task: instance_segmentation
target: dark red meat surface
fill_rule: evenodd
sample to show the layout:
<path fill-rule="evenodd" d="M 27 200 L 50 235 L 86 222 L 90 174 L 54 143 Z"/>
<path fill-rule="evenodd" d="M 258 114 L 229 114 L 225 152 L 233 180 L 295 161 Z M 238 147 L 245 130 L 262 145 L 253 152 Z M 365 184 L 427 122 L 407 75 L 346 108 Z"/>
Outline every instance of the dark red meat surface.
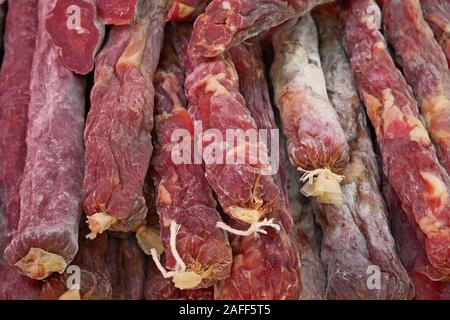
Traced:
<path fill-rule="evenodd" d="M 243 41 L 284 22 L 292 18 L 301 16 L 307 13 L 315 6 L 330 0 L 213 0 L 208 6 L 203 14 L 199 16 L 195 23 L 191 41 L 189 47 L 189 55 L 193 58 L 202 57 L 213 57 L 222 53 L 227 49 L 238 44 Z"/>
<path fill-rule="evenodd" d="M 85 98 L 85 81 L 66 69 L 62 62 L 45 29 L 45 18 L 56 1 L 39 0 L 38 5 L 38 25 L 36 43 L 31 72 L 30 89 L 30 101 L 28 111 L 28 124 L 26 140 L 27 152 L 23 176 L 20 188 L 20 218 L 17 229 L 13 236 L 12 241 L 5 251 L 5 258 L 11 265 L 15 265 L 31 278 L 41 279 L 46 277 L 52 272 L 63 272 L 65 267 L 73 260 L 78 249 L 78 228 L 82 210 L 81 201 L 81 190 L 83 175 L 83 156 L 84 152 L 82 136 L 84 127 Z M 48 266 L 43 258 L 52 255 L 53 266 Z"/>
<path fill-rule="evenodd" d="M 166 265 L 169 270 L 176 270 L 176 263 L 170 244 L 170 226 L 173 221 L 180 226 L 176 239 L 176 248 L 185 264 L 188 272 L 194 272 L 201 277 L 201 281 L 194 288 L 203 288 L 212 286 L 216 281 L 224 280 L 229 276 L 232 259 L 231 250 L 226 233 L 222 230 L 216 227 L 216 223 L 222 220 L 219 213 L 216 209 L 217 204 L 213 197 L 211 189 L 205 177 L 203 165 L 193 163 L 193 155 L 190 163 L 175 163 L 173 154 L 177 147 L 177 141 L 173 141 L 172 137 L 176 131 L 183 130 L 186 135 L 183 139 L 183 144 L 188 144 L 193 151 L 193 137 L 194 133 L 192 121 L 186 108 L 186 101 L 183 90 L 184 76 L 179 63 L 178 58 L 169 42 L 166 42 L 158 70 L 155 77 L 156 98 L 155 103 L 156 127 L 155 125 L 156 142 L 155 153 L 152 159 L 152 174 L 157 192 L 156 204 L 161 230 L 161 237 L 166 251 Z"/>
<path fill-rule="evenodd" d="M 152 82 L 159 58 L 163 37 L 165 6 L 165 0 L 141 2 L 137 10 L 137 19 L 131 26 L 115 26 L 111 29 L 108 40 L 96 59 L 95 82 L 91 92 L 91 108 L 87 118 L 84 138 L 86 149 L 85 157 L 86 167 L 83 189 L 83 203 L 88 216 L 99 214 L 106 216 L 109 222 L 105 225 L 97 227 L 95 218 L 89 217 L 93 236 L 98 232 L 110 228 L 114 231 L 132 231 L 145 218 L 147 208 L 143 194 L 143 183 L 149 164 L 152 151 L 151 131 L 153 127 L 153 110 L 154 90 Z"/>
<path fill-rule="evenodd" d="M 381 11 L 374 1 L 368 0 L 350 2 L 350 11 L 346 20 L 346 49 L 351 61 L 352 70 L 369 117 L 375 130 L 383 161 L 383 170 L 390 184 L 399 198 L 403 209 L 413 227 L 418 226 L 418 232 L 425 236 L 425 248 L 429 263 L 422 272 L 434 280 L 448 279 L 450 275 L 450 208 L 449 195 L 450 179 L 443 167 L 439 164 L 435 149 L 422 122 L 416 102 L 408 85 L 389 54 L 385 40 L 380 31 Z"/>

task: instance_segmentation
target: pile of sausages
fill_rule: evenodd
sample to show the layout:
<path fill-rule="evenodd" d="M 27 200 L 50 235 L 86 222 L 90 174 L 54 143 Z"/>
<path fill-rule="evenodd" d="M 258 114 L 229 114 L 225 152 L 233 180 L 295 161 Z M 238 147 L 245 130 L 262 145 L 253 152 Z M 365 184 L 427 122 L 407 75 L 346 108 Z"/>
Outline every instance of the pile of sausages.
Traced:
<path fill-rule="evenodd" d="M 263 0 L 0 0 L 0 58 L 0 299 L 193 299 L 450 299 L 450 2 L 446 0 Z M 231 132 L 242 132 L 245 138 L 218 142 L 217 138 Z M 250 132 L 258 132 L 253 141 Z"/>

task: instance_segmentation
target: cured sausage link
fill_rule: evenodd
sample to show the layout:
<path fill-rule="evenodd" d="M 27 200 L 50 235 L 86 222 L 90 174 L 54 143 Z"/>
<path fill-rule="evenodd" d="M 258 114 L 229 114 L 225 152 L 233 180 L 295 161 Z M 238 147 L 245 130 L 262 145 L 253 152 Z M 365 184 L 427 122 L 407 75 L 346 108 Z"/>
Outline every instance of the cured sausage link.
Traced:
<path fill-rule="evenodd" d="M 450 71 L 444 54 L 423 17 L 419 0 L 393 0 L 384 2 L 383 9 L 383 21 L 387 40 L 394 47 L 398 62 L 403 68 L 405 78 L 411 86 L 418 101 L 420 110 L 431 138 L 435 143 L 439 160 L 450 175 Z"/>
<path fill-rule="evenodd" d="M 360 1 L 350 1 L 350 8 L 346 21 L 345 45 L 350 58 L 353 74 L 355 78 L 368 115 L 374 127 L 381 152 L 384 172 L 390 184 L 401 201 L 402 207 L 412 223 L 416 223 L 426 236 L 425 247 L 430 263 L 426 269 L 427 275 L 434 280 L 450 278 L 450 226 L 449 177 L 438 161 L 435 149 L 423 124 L 413 95 L 401 73 L 396 67 L 388 51 L 385 39 L 379 31 L 381 22 L 381 11 L 373 0 L 362 0 Z"/>
<path fill-rule="evenodd" d="M 231 243 L 234 255 L 233 264 L 230 277 L 216 286 L 215 299 L 299 299 L 302 287 L 300 278 L 297 246 L 293 240 L 293 225 L 290 206 L 287 197 L 287 190 L 284 178 L 284 168 L 280 164 L 280 170 L 274 178 L 277 185 L 281 192 L 278 208 L 267 216 L 280 226 L 280 231 L 276 231 L 272 228 L 268 228 L 266 233 L 260 235 L 256 238 L 252 235 L 243 237 L 235 236 Z M 230 53 L 239 76 L 239 87 L 247 103 L 247 108 L 254 119 L 259 129 L 269 130 L 268 137 L 271 129 L 277 129 L 269 96 L 268 86 L 266 81 L 262 56 L 258 43 L 252 43 L 248 45 L 242 44 L 232 49 Z M 269 145 L 272 152 L 280 152 L 276 145 Z"/>
<path fill-rule="evenodd" d="M 234 65 L 228 54 L 210 59 L 195 59 L 188 55 L 186 51 L 190 29 L 187 24 L 177 26 L 174 46 L 180 57 L 182 67 L 186 73 L 185 88 L 186 96 L 189 102 L 188 110 L 195 123 L 202 128 L 197 128 L 196 138 L 200 147 L 195 149 L 202 151 L 200 156 L 204 162 L 206 177 L 216 195 L 221 206 L 226 213 L 236 220 L 255 226 L 278 205 L 279 190 L 274 180 L 278 168 L 269 161 L 267 146 L 258 136 L 258 127 L 246 106 L 245 101 L 239 91 L 239 80 Z M 248 137 L 254 137 L 250 144 Z M 230 132 L 234 135 L 229 136 Z"/>
<path fill-rule="evenodd" d="M 183 92 L 184 75 L 179 64 L 178 58 L 170 44 L 166 41 L 159 66 L 155 78 L 155 88 L 156 92 L 155 107 L 156 124 L 155 129 L 156 139 L 155 153 L 152 159 L 152 174 L 157 194 L 156 205 L 161 228 L 161 238 L 165 248 L 166 255 L 166 267 L 174 273 L 171 277 L 176 287 L 182 289 L 196 289 L 210 287 L 216 282 L 229 277 L 232 260 L 232 255 L 227 236 L 224 231 L 216 227 L 217 223 L 222 221 L 205 174 L 202 164 L 195 164 L 191 156 L 189 163 L 177 163 L 173 155 L 177 147 L 176 141 L 171 140 L 174 134 L 183 131 L 186 135 L 183 139 L 183 145 L 188 144 L 193 151 L 193 124 L 189 114 L 185 107 L 187 103 Z M 171 228 L 171 223 L 176 223 L 178 227 L 176 238 L 172 239 Z M 185 266 L 185 270 L 178 270 L 177 254 Z"/>
<path fill-rule="evenodd" d="M 45 19 L 55 1 L 38 0 L 38 26 L 35 52 L 33 58 L 30 87 L 30 102 L 28 111 L 27 152 L 24 171 L 20 189 L 20 218 L 17 230 L 10 244 L 5 251 L 5 258 L 10 264 L 15 266 L 32 279 L 43 279 L 53 272 L 62 273 L 67 265 L 73 260 L 78 249 L 78 228 L 82 210 L 81 199 L 81 191 L 83 176 L 83 137 L 85 106 L 85 81 L 79 78 L 65 68 L 45 29 Z"/>
<path fill-rule="evenodd" d="M 154 88 L 152 82 L 159 58 L 164 32 L 165 0 L 142 1 L 138 3 L 137 16 L 131 26 L 112 26 L 108 41 L 97 57 L 94 86 L 91 92 L 91 108 L 87 118 L 84 140 L 86 148 L 85 158 L 86 166 L 83 189 L 83 200 L 91 231 L 90 238 L 108 229 L 124 232 L 134 230 L 145 217 L 148 211 L 143 194 L 143 183 L 149 164 L 152 151 L 151 131 L 153 127 L 153 112 Z"/>
<path fill-rule="evenodd" d="M 189 47 L 189 54 L 192 58 L 205 57 L 213 57 L 223 53 L 227 49 L 236 45 L 290 19 L 301 16 L 308 13 L 313 7 L 332 0 L 213 0 L 207 7 L 205 12 L 197 18 Z"/>
<path fill-rule="evenodd" d="M 5 52 L 0 72 L 0 187 L 0 300 L 12 299 L 38 299 L 41 284 L 17 272 L 16 268 L 8 264 L 3 257 L 4 248 L 9 244 L 14 233 L 17 229 L 20 217 L 20 183 L 25 165 L 26 153 L 26 137 L 28 117 L 28 107 L 30 99 L 30 88 L 31 68 L 35 46 L 35 42 L 37 26 L 37 2 L 33 0 L 10 0 L 6 23 Z M 2 11 L 5 6 L 0 6 L 0 16 Z"/>
<path fill-rule="evenodd" d="M 380 177 L 378 165 L 370 135 L 364 110 L 354 83 L 350 65 L 343 46 L 344 26 L 343 21 L 339 19 L 340 9 L 337 5 L 331 4 L 323 7 L 315 13 L 314 18 L 318 25 L 320 38 L 320 54 L 330 100 L 336 111 L 350 147 L 350 162 L 344 171 L 345 178 L 342 185 L 344 204 L 341 208 L 315 203 L 314 205 L 323 229 L 323 238 L 321 256 L 328 275 L 326 299 L 407 299 L 412 298 L 414 291 L 410 280 L 396 252 L 395 244 L 389 225 L 384 200 L 379 188 Z M 380 288 L 374 289 L 367 286 L 368 277 L 375 265 L 380 271 Z"/>
<path fill-rule="evenodd" d="M 310 15 L 306 16 L 300 19 L 293 19 L 278 28 L 272 36 L 275 54 L 274 61 L 271 68 L 271 74 L 274 87 L 275 103 L 280 112 L 283 128 L 287 141 L 288 154 L 293 166 L 305 173 L 302 179 L 305 184 L 301 191 L 307 196 L 315 196 L 319 202 L 333 204 L 337 206 L 342 205 L 342 196 L 339 184 L 343 177 L 336 175 L 347 165 L 349 158 L 349 149 L 344 132 L 338 120 L 336 112 L 329 100 L 326 89 L 325 79 L 321 68 L 318 47 L 317 29 Z"/>

